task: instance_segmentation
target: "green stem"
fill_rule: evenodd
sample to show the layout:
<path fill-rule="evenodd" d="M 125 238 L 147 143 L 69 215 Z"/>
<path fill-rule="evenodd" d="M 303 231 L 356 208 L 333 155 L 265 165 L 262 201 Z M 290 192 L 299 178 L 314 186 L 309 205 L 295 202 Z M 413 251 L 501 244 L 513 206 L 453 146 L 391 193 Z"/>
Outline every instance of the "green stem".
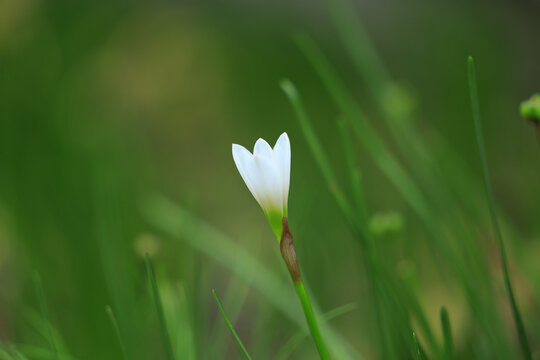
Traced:
<path fill-rule="evenodd" d="M 500 254 L 503 270 L 504 280 L 508 293 L 514 319 L 518 331 L 518 335 L 524 358 L 528 360 L 532 359 L 530 347 L 527 339 L 525 330 L 521 315 L 515 298 L 509 275 L 506 252 L 501 230 L 495 210 L 491 185 L 489 180 L 489 176 L 480 119 L 480 114 L 474 61 L 472 57 L 468 57 L 468 75 L 470 96 L 474 122 L 478 148 L 481 162 L 483 180 L 491 218 L 498 242 Z"/>
<path fill-rule="evenodd" d="M 302 281 L 295 284 L 295 288 L 303 309 L 310 331 L 320 356 L 321 360 L 329 360 L 330 358 L 328 351 L 322 337 L 312 306 Z"/>

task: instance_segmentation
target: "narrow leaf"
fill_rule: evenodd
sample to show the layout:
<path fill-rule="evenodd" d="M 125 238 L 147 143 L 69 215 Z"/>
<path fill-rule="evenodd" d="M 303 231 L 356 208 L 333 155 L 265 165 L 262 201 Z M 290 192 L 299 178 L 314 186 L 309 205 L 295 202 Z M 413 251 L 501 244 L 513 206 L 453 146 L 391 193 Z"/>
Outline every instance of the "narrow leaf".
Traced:
<path fill-rule="evenodd" d="M 444 343 L 444 350 L 446 359 L 449 360 L 453 358 L 453 344 L 451 328 L 449 317 L 447 310 L 443 305 L 440 311 L 440 318 L 443 335 Z"/>
<path fill-rule="evenodd" d="M 169 334 L 167 328 L 164 313 L 157 283 L 154 270 L 152 263 L 148 254 L 146 254 L 145 257 L 147 271 L 151 286 L 153 297 L 155 303 L 159 326 L 163 344 L 165 351 L 167 360 L 174 360 L 173 352 Z"/>
<path fill-rule="evenodd" d="M 415 332 L 413 330 L 412 334 L 415 346 L 415 354 L 416 360 L 422 360 L 422 354 L 421 350 L 420 345 Z"/>
<path fill-rule="evenodd" d="M 485 191 L 492 223 L 498 242 L 505 284 L 507 290 L 514 319 L 517 328 L 519 340 L 523 355 L 526 360 L 531 360 L 532 357 L 523 322 L 517 303 L 515 299 L 509 273 L 506 252 L 501 230 L 495 210 L 493 195 L 490 182 L 484 143 L 483 134 L 481 126 L 480 114 L 475 67 L 473 57 L 468 57 L 468 78 L 470 98 L 478 148 L 480 158 Z"/>
<path fill-rule="evenodd" d="M 212 292 L 217 305 L 220 311 L 227 326 L 231 332 L 236 341 L 240 348 L 243 354 L 246 359 L 251 360 L 251 358 L 247 350 L 236 332 L 232 324 L 228 318 L 216 293 L 214 289 L 213 288 Z"/>
<path fill-rule="evenodd" d="M 54 338 L 52 329 L 50 323 L 48 322 L 47 307 L 43 288 L 40 275 L 37 271 L 34 275 L 34 282 L 36 290 L 37 297 L 39 304 L 40 309 L 43 320 L 47 325 L 47 334 L 49 345 L 53 354 L 55 359 L 59 359 L 57 347 Z"/>
<path fill-rule="evenodd" d="M 128 360 L 125 346 L 122 337 L 117 320 L 115 316 L 111 307 L 110 306 L 106 306 L 106 311 L 109 318 L 113 327 L 119 343 L 121 349 L 122 355 L 124 360 Z"/>

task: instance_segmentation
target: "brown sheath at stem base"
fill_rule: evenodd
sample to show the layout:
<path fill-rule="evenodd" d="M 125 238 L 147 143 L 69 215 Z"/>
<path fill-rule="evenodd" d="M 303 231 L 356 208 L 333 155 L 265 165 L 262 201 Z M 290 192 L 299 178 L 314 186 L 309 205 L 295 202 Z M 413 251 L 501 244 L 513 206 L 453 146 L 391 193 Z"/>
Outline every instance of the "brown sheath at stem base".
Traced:
<path fill-rule="evenodd" d="M 286 264 L 292 279 L 295 284 L 302 282 L 299 271 L 296 254 L 293 241 L 293 237 L 288 226 L 288 221 L 287 217 L 282 217 L 282 232 L 280 244 L 280 250 L 283 258 Z"/>

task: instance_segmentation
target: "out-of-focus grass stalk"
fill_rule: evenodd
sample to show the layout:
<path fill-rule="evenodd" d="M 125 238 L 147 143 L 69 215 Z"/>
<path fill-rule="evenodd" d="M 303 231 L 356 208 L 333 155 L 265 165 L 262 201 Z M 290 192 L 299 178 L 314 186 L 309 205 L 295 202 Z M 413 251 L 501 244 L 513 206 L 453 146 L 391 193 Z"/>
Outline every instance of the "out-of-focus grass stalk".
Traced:
<path fill-rule="evenodd" d="M 196 328 L 195 324 L 200 321 L 206 319 L 199 315 L 199 321 L 196 313 L 198 309 L 193 306 L 192 302 L 199 298 L 189 294 L 186 284 L 183 281 L 176 284 L 171 284 L 166 288 L 168 295 L 167 302 L 163 303 L 165 312 L 169 318 L 168 327 L 175 356 L 177 359 L 188 360 L 194 360 L 201 357 L 197 343 L 197 336 L 205 329 Z M 206 309 L 204 300 L 198 300 L 201 302 L 200 306 Z M 206 280 L 201 280 L 194 284 L 204 284 Z"/>
<path fill-rule="evenodd" d="M 360 181 L 360 172 L 356 164 L 352 145 L 348 133 L 346 119 L 343 117 L 337 121 L 345 160 L 347 168 L 347 177 L 349 182 L 349 186 L 355 205 L 356 216 L 352 215 L 355 219 L 355 223 L 359 226 L 361 234 L 364 239 L 364 250 L 363 254 L 368 267 L 368 273 L 370 276 L 370 281 L 373 291 L 373 302 L 378 325 L 382 358 L 392 358 L 396 356 L 393 352 L 392 339 L 386 328 L 383 314 L 384 310 L 383 294 L 386 290 L 387 281 L 381 279 L 381 262 L 376 250 L 373 237 L 368 229 L 367 222 L 368 217 L 367 208 Z"/>
<path fill-rule="evenodd" d="M 6 350 L 8 349 L 4 349 L 4 345 L 0 343 L 0 359 L 5 360 L 15 360 L 15 358 Z"/>
<path fill-rule="evenodd" d="M 28 360 L 28 358 L 19 352 L 20 351 L 14 350 L 14 360 Z"/>
<path fill-rule="evenodd" d="M 443 306 L 440 311 L 440 318 L 442 331 L 443 335 L 445 359 L 449 360 L 453 359 L 453 342 L 451 328 L 450 321 L 447 309 Z"/>
<path fill-rule="evenodd" d="M 113 327 L 118 340 L 119 345 L 121 350 L 122 356 L 124 360 L 127 360 L 127 355 L 125 346 L 120 330 L 117 320 L 111 307 L 107 305 L 105 309 Z"/>
<path fill-rule="evenodd" d="M 347 171 L 346 171 L 349 182 L 349 186 L 351 190 L 356 209 L 361 222 L 365 224 L 367 223 L 367 207 L 361 182 L 361 174 L 356 164 L 355 163 L 353 147 L 348 134 L 349 131 L 346 119 L 342 116 L 337 120 L 344 155 L 347 167 Z"/>
<path fill-rule="evenodd" d="M 416 360 L 422 360 L 422 354 L 421 350 L 420 345 L 415 332 L 413 330 L 412 334 L 415 345 L 415 352 Z"/>
<path fill-rule="evenodd" d="M 353 195 L 358 214 L 359 220 L 366 228 L 367 224 L 368 214 L 361 182 L 360 172 L 355 163 L 353 148 L 350 140 L 347 122 L 343 116 L 338 121 L 338 126 L 345 159 L 347 167 L 347 174 L 349 181 L 349 186 Z M 414 294 L 407 288 L 402 289 L 399 296 L 396 292 L 395 286 L 390 283 L 391 276 L 385 271 L 377 277 L 385 277 L 386 289 L 390 294 L 390 298 L 398 304 L 405 301 L 417 317 L 420 324 L 433 350 L 437 351 L 438 346 L 434 334 L 420 305 Z M 379 264 L 381 262 L 373 244 L 371 249 L 372 255 Z M 368 234 L 368 241 L 373 241 L 371 234 Z"/>
<path fill-rule="evenodd" d="M 171 342 L 167 327 L 164 313 L 158 286 L 156 281 L 154 269 L 150 257 L 146 253 L 145 258 L 147 272 L 151 287 L 152 294 L 155 305 L 157 317 L 165 353 L 167 360 L 175 360 Z"/>
<path fill-rule="evenodd" d="M 54 359 L 54 355 L 50 349 L 37 346 L 27 345 L 18 345 L 18 348 L 20 351 L 13 349 L 12 353 L 15 359 L 19 360 L 23 358 L 23 354 L 28 358 L 33 360 L 36 359 Z M 68 354 L 64 354 L 59 352 L 58 360 L 80 360 Z"/>
<path fill-rule="evenodd" d="M 231 332 L 241 350 L 243 354 L 246 359 L 251 360 L 251 358 L 246 348 L 238 335 L 235 330 L 232 324 L 227 316 L 219 299 L 214 289 L 212 291 L 216 303 L 227 326 Z"/>
<path fill-rule="evenodd" d="M 338 121 L 338 125 L 340 132 L 340 137 L 347 168 L 346 172 L 349 180 L 349 185 L 355 201 L 360 222 L 367 226 L 367 208 L 361 184 L 360 172 L 355 163 L 353 148 L 350 140 L 347 122 L 343 116 Z M 397 294 L 396 286 L 390 283 L 391 276 L 385 271 L 378 277 L 385 276 L 386 290 L 391 293 L 390 297 L 397 303 L 407 303 L 413 313 L 417 318 L 431 347 L 435 352 L 438 347 L 436 339 L 425 314 L 416 297 L 410 289 L 404 288 Z M 372 248 L 373 256 L 377 258 L 376 262 L 380 263 L 379 255 Z M 368 234 L 369 241 L 373 241 L 372 236 Z"/>
<path fill-rule="evenodd" d="M 420 303 L 420 301 L 412 289 L 408 286 L 404 284 L 399 284 L 402 286 L 395 286 L 396 292 L 394 295 L 394 300 L 399 303 L 403 303 L 407 305 L 411 314 L 415 316 L 419 326 L 429 345 L 434 353 L 440 353 L 440 349 L 433 330 L 429 322 L 426 314 Z M 391 278 L 391 276 L 387 274 L 387 278 Z"/>
<path fill-rule="evenodd" d="M 59 359 L 59 356 L 52 329 L 50 324 L 48 320 L 48 314 L 46 301 L 42 283 L 41 278 L 38 272 L 34 272 L 34 282 L 36 290 L 37 297 L 41 313 L 43 320 L 47 327 L 47 335 L 50 348 L 54 359 Z"/>
<path fill-rule="evenodd" d="M 515 298 L 509 274 L 507 256 L 501 230 L 495 210 L 493 195 L 490 182 L 486 156 L 485 152 L 483 134 L 481 126 L 480 113 L 475 68 L 473 57 L 468 57 L 468 77 L 470 97 L 474 124 L 478 148 L 480 159 L 485 191 L 493 227 L 497 237 L 505 285 L 507 290 L 514 319 L 517 329 L 521 348 L 525 359 L 531 360 L 532 356 L 521 315 Z"/>
<path fill-rule="evenodd" d="M 22 354 L 13 347 L 11 349 L 7 349 L 1 342 L 0 344 L 0 359 L 5 360 L 29 360 L 26 356 Z"/>

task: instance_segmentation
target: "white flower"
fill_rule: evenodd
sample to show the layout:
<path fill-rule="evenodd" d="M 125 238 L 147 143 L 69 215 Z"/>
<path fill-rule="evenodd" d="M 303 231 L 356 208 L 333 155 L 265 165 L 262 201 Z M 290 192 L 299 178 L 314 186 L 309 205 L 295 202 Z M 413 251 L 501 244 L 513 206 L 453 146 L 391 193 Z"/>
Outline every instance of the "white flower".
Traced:
<path fill-rule="evenodd" d="M 254 147 L 253 154 L 241 145 L 232 144 L 232 155 L 239 172 L 250 191 L 257 201 L 263 210 L 279 240 L 281 236 L 282 217 L 287 215 L 287 206 L 290 178 L 290 169 L 291 159 L 290 140 L 285 132 L 278 139 L 273 149 L 266 141 L 260 138 L 256 142 Z"/>

